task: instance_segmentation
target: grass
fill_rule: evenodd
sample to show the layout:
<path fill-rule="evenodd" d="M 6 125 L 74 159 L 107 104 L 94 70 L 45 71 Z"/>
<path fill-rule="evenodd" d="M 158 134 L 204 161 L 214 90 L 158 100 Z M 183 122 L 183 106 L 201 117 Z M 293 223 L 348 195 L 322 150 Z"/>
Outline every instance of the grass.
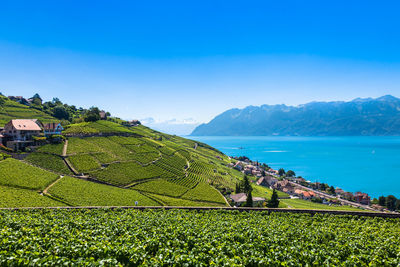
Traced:
<path fill-rule="evenodd" d="M 43 189 L 52 182 L 56 180 L 60 176 L 55 174 L 32 166 L 17 160 L 9 158 L 0 162 L 0 184 L 2 185 L 23 188 L 38 190 Z"/>
<path fill-rule="evenodd" d="M 48 193 L 74 206 L 134 206 L 137 200 L 140 206 L 157 206 L 158 203 L 143 195 L 137 191 L 129 189 L 124 189 L 86 181 L 66 176 L 60 179 L 55 185 L 51 187 Z"/>
<path fill-rule="evenodd" d="M 50 207 L 65 206 L 65 204 L 54 200 L 48 197 L 40 195 L 39 193 L 31 190 L 17 188 L 13 188 L 4 186 L 0 186 L 0 207 L 4 208 L 9 207 Z"/>
<path fill-rule="evenodd" d="M 306 209 L 327 210 L 335 210 L 356 211 L 361 211 L 361 209 L 349 206 L 342 206 L 334 205 L 330 206 L 328 205 L 322 204 L 300 199 L 282 199 L 279 201 L 288 206 L 288 208 L 301 209 Z"/>
<path fill-rule="evenodd" d="M 160 195 L 165 195 L 174 197 L 178 197 L 182 195 L 189 190 L 187 187 L 181 186 L 177 184 L 169 182 L 163 179 L 156 179 L 158 180 L 154 180 L 147 182 L 141 183 L 131 188 L 141 191 L 149 192 L 154 193 Z"/>
<path fill-rule="evenodd" d="M 56 155 L 34 152 L 25 158 L 25 162 L 26 161 L 32 164 L 48 170 L 49 170 L 62 174 L 70 175 L 72 173 L 65 163 L 62 158 Z"/>
<path fill-rule="evenodd" d="M 269 188 L 262 186 L 254 184 L 252 184 L 253 192 L 252 190 L 252 195 L 255 197 L 263 197 L 267 199 L 270 199 L 272 195 L 273 190 Z M 276 190 L 277 194 L 278 194 L 278 198 L 288 198 L 291 197 L 287 194 L 278 190 Z"/>

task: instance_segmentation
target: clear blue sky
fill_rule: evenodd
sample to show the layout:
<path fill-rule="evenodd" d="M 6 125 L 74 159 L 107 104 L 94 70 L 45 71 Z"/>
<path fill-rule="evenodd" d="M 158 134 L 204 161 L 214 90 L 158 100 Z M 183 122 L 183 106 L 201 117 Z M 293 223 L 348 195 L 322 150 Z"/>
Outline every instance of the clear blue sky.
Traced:
<path fill-rule="evenodd" d="M 97 105 L 124 119 L 152 117 L 159 120 L 192 118 L 200 122 L 207 121 L 226 109 L 251 105 L 286 103 L 294 105 L 316 100 L 348 100 L 358 97 L 374 97 L 389 94 L 400 97 L 400 1 L 209 1 L 2 1 L 0 5 L 0 91 L 7 95 L 31 96 L 37 92 L 46 100 L 57 97 L 68 103 L 86 107 Z"/>

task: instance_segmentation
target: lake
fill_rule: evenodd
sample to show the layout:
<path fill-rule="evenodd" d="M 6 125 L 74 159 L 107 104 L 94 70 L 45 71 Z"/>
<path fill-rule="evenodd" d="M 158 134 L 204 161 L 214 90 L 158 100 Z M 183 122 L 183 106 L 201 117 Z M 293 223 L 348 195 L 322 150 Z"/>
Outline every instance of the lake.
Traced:
<path fill-rule="evenodd" d="M 274 169 L 284 168 L 286 171 L 290 169 L 307 180 L 327 183 L 351 192 L 362 191 L 373 197 L 392 194 L 400 198 L 400 137 L 310 137 L 253 136 L 249 137 L 215 136 L 188 136 L 188 138 L 209 144 L 230 156 L 239 156 L 243 155 L 267 164 Z"/>

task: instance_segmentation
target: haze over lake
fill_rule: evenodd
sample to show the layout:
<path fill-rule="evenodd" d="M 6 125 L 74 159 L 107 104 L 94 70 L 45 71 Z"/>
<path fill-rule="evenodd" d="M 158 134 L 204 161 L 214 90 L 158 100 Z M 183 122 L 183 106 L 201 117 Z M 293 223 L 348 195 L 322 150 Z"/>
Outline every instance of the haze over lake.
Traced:
<path fill-rule="evenodd" d="M 298 176 L 302 176 L 307 180 L 327 183 L 351 192 L 362 191 L 373 197 L 392 194 L 400 198 L 400 137 L 296 137 L 266 136 L 238 137 L 224 136 L 190 136 L 191 139 L 206 143 L 220 150 L 230 156 L 247 156 L 251 159 L 266 163 L 274 169 L 282 168 L 294 170 Z"/>

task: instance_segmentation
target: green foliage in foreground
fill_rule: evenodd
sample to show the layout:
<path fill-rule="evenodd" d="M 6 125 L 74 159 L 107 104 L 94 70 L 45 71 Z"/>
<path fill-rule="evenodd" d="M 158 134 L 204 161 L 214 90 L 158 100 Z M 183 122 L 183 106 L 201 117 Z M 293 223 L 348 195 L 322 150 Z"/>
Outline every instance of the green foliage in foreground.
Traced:
<path fill-rule="evenodd" d="M 48 193 L 55 197 L 56 197 L 73 206 L 134 206 L 137 200 L 139 206 L 159 206 L 159 204 L 149 198 L 134 190 L 119 188 L 96 183 L 86 181 L 70 177 L 63 177 L 54 185 L 50 189 Z"/>
<path fill-rule="evenodd" d="M 59 176 L 55 174 L 29 165 L 20 161 L 10 158 L 0 162 L 0 183 L 1 185 L 38 190 L 43 189 L 53 181 L 55 181 Z"/>
<path fill-rule="evenodd" d="M 400 262 L 400 219 L 361 218 L 348 216 L 309 215 L 251 212 L 207 211 L 203 212 L 183 211 L 89 210 L 39 210 L 37 211 L 0 211 L 0 265 L 59 265 L 141 265 L 152 266 L 171 265 L 208 266 L 212 265 L 243 266 L 302 266 L 306 265 L 323 266 L 329 265 L 334 266 L 397 266 Z"/>

